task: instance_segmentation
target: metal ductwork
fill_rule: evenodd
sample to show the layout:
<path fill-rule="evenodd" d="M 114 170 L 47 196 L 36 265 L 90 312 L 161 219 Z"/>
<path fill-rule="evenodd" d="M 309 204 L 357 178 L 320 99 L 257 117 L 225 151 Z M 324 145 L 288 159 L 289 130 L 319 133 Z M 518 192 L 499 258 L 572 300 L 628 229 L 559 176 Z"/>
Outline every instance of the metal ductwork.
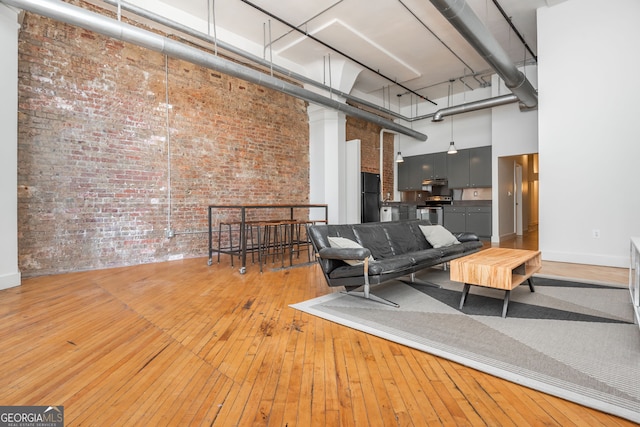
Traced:
<path fill-rule="evenodd" d="M 152 21 L 187 35 L 217 46 L 221 49 L 245 59 L 266 69 L 269 69 L 281 75 L 309 85 L 313 86 L 354 103 L 368 108 L 385 116 L 389 116 L 408 121 L 412 121 L 412 119 L 363 99 L 358 98 L 334 88 L 329 87 L 313 79 L 287 69 L 272 62 L 266 60 L 209 35 L 198 31 L 145 9 L 120 0 L 101 0 L 105 3 L 115 7 L 120 6 L 122 10 L 128 11 L 138 16 Z"/>
<path fill-rule="evenodd" d="M 432 121 L 437 122 L 442 121 L 445 117 L 470 112 L 495 107 L 520 101 L 519 98 L 514 94 L 510 94 L 482 100 L 445 108 L 439 110 L 432 116 Z"/>
<path fill-rule="evenodd" d="M 509 58 L 507 54 L 469 6 L 465 0 L 429 0 L 454 27 L 491 66 L 504 81 L 506 86 L 517 96 L 521 103 L 528 108 L 533 108 L 537 106 L 537 92 L 523 73 L 519 71 Z"/>
<path fill-rule="evenodd" d="M 179 59 L 290 95 L 314 104 L 318 104 L 373 123 L 385 128 L 422 141 L 428 140 L 426 135 L 369 112 L 351 106 L 313 92 L 282 80 L 168 38 L 60 1 L 46 0 L 0 0 L 3 3 L 72 25 L 77 26 L 116 39 L 134 44 L 166 55 L 173 58 Z"/>

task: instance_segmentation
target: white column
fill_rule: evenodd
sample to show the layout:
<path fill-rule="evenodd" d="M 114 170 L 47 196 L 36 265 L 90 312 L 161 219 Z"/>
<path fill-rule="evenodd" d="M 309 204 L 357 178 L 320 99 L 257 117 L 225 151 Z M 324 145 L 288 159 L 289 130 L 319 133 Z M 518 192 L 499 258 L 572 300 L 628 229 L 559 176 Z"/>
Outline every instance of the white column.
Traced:
<path fill-rule="evenodd" d="M 17 84 L 18 76 L 18 12 L 0 3 L 0 55 L 3 59 L 3 64 L 0 70 L 0 118 L 0 235 L 0 290 L 21 285 L 21 277 L 18 269 L 17 218 L 17 116 L 18 94 Z"/>
<path fill-rule="evenodd" d="M 330 223 L 344 223 L 346 219 L 346 190 L 345 186 L 346 172 L 346 117 L 344 113 L 313 105 L 308 106 L 310 133 L 310 203 L 324 203 L 328 204 L 329 215 L 328 219 Z"/>
<path fill-rule="evenodd" d="M 328 221 L 335 224 L 351 222 L 354 218 L 349 218 L 347 183 L 347 161 L 359 163 L 360 153 L 352 153 L 348 157 L 346 145 L 346 117 L 344 113 L 312 104 L 308 108 L 310 132 L 310 203 L 328 203 L 329 216 Z M 324 58 L 327 60 L 310 64 L 307 71 L 309 75 L 348 94 L 362 68 L 340 59 L 334 58 Z M 309 85 L 306 88 L 336 99 L 341 102 L 345 100 L 330 93 Z M 356 167 L 352 162 L 351 167 Z"/>

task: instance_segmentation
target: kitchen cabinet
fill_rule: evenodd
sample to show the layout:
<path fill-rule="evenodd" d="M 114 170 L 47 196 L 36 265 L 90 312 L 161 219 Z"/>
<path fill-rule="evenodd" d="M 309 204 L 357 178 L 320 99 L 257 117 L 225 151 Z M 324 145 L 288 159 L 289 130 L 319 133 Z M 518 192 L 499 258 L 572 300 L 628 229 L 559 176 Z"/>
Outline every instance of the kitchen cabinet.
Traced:
<path fill-rule="evenodd" d="M 630 263 L 629 272 L 629 286 L 632 305 L 636 316 L 636 323 L 640 326 L 640 237 L 632 237 L 631 240 Z"/>
<path fill-rule="evenodd" d="M 447 162 L 448 188 L 483 188 L 492 186 L 492 173 L 491 146 L 490 146 L 459 150 L 458 153 L 446 156 Z"/>
<path fill-rule="evenodd" d="M 422 168 L 421 181 L 427 179 L 440 179 L 447 178 L 447 152 L 442 152 L 440 153 L 433 153 L 422 156 Z"/>
<path fill-rule="evenodd" d="M 492 171 L 491 150 L 491 146 L 473 148 L 469 150 L 469 187 L 492 187 Z"/>
<path fill-rule="evenodd" d="M 434 153 L 415 156 L 410 156 L 404 157 L 404 162 L 398 164 L 398 191 L 417 191 L 422 190 L 422 182 L 426 179 L 438 179 L 447 178 L 447 154 L 444 152 L 440 153 Z"/>
<path fill-rule="evenodd" d="M 443 211 L 443 225 L 445 228 L 453 233 L 462 232 L 466 232 L 466 208 L 464 207 L 444 206 Z"/>
<path fill-rule="evenodd" d="M 467 207 L 466 226 L 466 231 L 472 232 L 476 234 L 480 237 L 491 237 L 492 224 L 491 211 L 491 207 Z"/>
<path fill-rule="evenodd" d="M 490 238 L 492 233 L 492 220 L 491 216 L 492 208 L 489 206 L 457 206 L 452 205 L 444 207 L 444 227 L 453 232 L 472 232 L 482 238 Z"/>
<path fill-rule="evenodd" d="M 421 190 L 423 156 L 406 156 L 403 163 L 398 163 L 398 191 L 414 191 Z"/>
<path fill-rule="evenodd" d="M 448 188 L 465 188 L 469 187 L 469 150 L 460 150 L 455 154 L 447 155 Z"/>

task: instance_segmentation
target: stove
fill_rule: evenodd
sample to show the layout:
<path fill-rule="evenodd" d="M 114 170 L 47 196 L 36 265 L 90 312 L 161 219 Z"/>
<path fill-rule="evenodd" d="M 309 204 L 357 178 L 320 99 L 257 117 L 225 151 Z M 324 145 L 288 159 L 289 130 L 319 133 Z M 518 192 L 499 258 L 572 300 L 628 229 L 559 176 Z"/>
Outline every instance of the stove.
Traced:
<path fill-rule="evenodd" d="M 452 202 L 452 196 L 432 195 L 434 196 L 430 196 L 425 199 L 425 205 L 428 206 L 433 206 L 450 205 Z"/>

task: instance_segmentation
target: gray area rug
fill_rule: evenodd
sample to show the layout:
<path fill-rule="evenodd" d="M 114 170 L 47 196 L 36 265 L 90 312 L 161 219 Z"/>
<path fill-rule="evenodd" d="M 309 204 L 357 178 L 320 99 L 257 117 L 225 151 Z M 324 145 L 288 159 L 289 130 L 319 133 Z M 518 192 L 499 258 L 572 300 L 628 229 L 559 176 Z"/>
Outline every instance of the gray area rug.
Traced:
<path fill-rule="evenodd" d="M 507 317 L 501 318 L 504 291 L 472 286 L 463 309 L 458 310 L 463 284 L 448 281 L 448 272 L 433 269 L 421 275 L 422 279 L 443 285 L 441 289 L 393 281 L 373 288 L 373 293 L 401 305 L 397 308 L 339 292 L 292 305 L 296 309 L 368 333 L 439 356 L 510 381 L 599 410 L 640 423 L 640 329 L 634 320 L 629 291 L 626 287 L 591 282 L 587 283 L 542 276 L 534 276 L 535 293 L 525 283 L 512 291 Z"/>

